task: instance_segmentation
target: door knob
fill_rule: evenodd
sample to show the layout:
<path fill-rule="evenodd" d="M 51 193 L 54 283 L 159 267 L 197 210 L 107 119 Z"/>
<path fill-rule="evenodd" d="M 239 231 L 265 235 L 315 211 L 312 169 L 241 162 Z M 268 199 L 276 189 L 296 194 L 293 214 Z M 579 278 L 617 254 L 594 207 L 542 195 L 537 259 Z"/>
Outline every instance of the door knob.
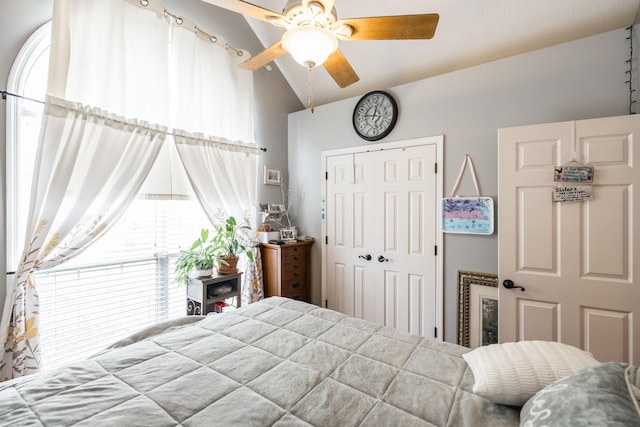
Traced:
<path fill-rule="evenodd" d="M 364 255 L 359 255 L 358 259 L 359 258 L 364 259 L 368 261 L 372 259 L 372 256 L 370 254 L 366 254 Z"/>
<path fill-rule="evenodd" d="M 508 289 L 516 289 L 518 288 L 521 289 L 524 293 L 525 289 L 524 287 L 515 285 L 513 281 L 508 279 L 503 281 L 503 286 Z"/>
<path fill-rule="evenodd" d="M 381 262 L 387 262 L 390 260 L 386 258 L 382 255 L 381 254 L 378 258 L 378 261 Z"/>

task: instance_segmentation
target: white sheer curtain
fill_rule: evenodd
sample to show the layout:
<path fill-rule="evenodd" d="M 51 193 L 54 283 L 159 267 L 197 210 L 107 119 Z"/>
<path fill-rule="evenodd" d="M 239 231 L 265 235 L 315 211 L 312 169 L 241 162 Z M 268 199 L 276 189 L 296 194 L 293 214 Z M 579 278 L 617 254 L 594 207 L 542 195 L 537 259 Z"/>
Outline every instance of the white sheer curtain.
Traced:
<path fill-rule="evenodd" d="M 239 219 L 248 217 L 251 221 L 251 211 L 247 208 L 253 205 L 256 198 L 257 156 L 260 150 L 250 146 L 233 145 L 226 143 L 221 143 L 195 135 L 190 135 L 176 130 L 174 137 L 177 149 L 191 184 L 201 205 L 213 223 L 220 223 L 220 211 L 224 216 L 232 215 Z M 260 253 L 257 241 L 244 242 L 252 247 L 253 260 L 247 260 L 244 277 L 243 304 L 254 302 L 263 298 L 264 294 Z"/>
<path fill-rule="evenodd" d="M 118 219 L 135 196 L 157 155 L 166 135 L 166 130 L 135 121 L 129 121 L 102 111 L 63 101 L 56 98 L 49 98 L 45 107 L 45 115 L 35 167 L 25 248 L 15 274 L 10 280 L 1 323 L 6 335 L 0 368 L 2 379 L 8 379 L 39 371 L 38 298 L 32 274 L 33 270 L 51 268 L 77 255 L 106 232 Z"/>
<path fill-rule="evenodd" d="M 171 114 L 193 105 L 189 111 L 198 112 L 207 103 L 222 106 L 204 112 L 196 119 L 175 117 L 175 121 L 191 131 L 204 132 L 223 140 L 253 142 L 253 92 L 251 72 L 233 70 L 220 57 L 232 58 L 236 51 L 221 49 L 194 36 L 194 27 L 180 26 L 192 31 L 172 29 L 173 20 L 159 1 L 105 0 L 55 0 L 54 7 L 48 97 L 41 136 L 24 253 L 14 276 L 7 281 L 7 298 L 0 326 L 4 339 L 4 351 L 0 363 L 0 379 L 9 379 L 39 370 L 38 305 L 36 288 L 31 272 L 37 268 L 49 268 L 76 255 L 103 234 L 124 212 L 145 178 L 164 142 L 167 125 L 173 126 Z M 225 68 L 233 77 L 220 77 L 216 84 L 231 89 L 227 92 L 180 86 L 198 74 L 204 87 L 208 71 L 200 71 L 202 58 L 209 55 L 218 59 L 211 61 L 213 67 Z M 172 57 L 183 48 L 193 50 L 190 62 Z M 256 190 L 242 182 L 246 196 L 236 198 L 240 202 L 252 203 L 250 194 Z M 218 122 L 211 115 L 225 115 L 226 105 L 242 118 L 225 116 Z M 215 121 L 217 127 L 200 126 Z M 238 104 L 248 102 L 250 111 Z M 188 33 L 191 46 L 183 45 L 182 40 L 189 40 Z M 242 87 L 247 93 L 234 93 Z M 248 173 L 255 177 L 255 166 Z"/>
<path fill-rule="evenodd" d="M 176 130 L 174 136 L 177 149 L 190 181 L 198 199 L 210 218 L 212 222 L 216 222 L 217 214 L 220 210 L 239 219 L 247 217 L 249 208 L 255 200 L 257 168 L 256 157 L 260 150 L 253 147 L 245 147 L 216 142 L 197 135 L 189 135 L 181 131 Z"/>
<path fill-rule="evenodd" d="M 168 49 L 170 42 L 170 21 L 162 14 L 153 13 L 122 0 L 54 0 L 50 69 L 48 91 L 51 95 L 72 101 L 90 105 L 126 117 L 132 117 L 169 126 L 169 96 L 170 76 Z M 150 0 L 150 7 L 159 3 Z"/>
<path fill-rule="evenodd" d="M 253 225 L 255 220 L 252 215 L 257 193 L 257 156 L 259 152 L 254 143 L 253 112 L 254 112 L 252 75 L 239 69 L 234 65 L 245 60 L 246 56 L 240 56 L 233 50 L 211 50 L 209 38 L 200 33 L 196 38 L 183 29 L 192 27 L 192 22 L 186 21 L 181 26 L 173 25 L 171 52 L 174 78 L 182 84 L 174 90 L 203 94 L 199 97 L 184 98 L 178 92 L 172 96 L 172 122 L 176 147 L 195 194 L 213 224 L 220 222 L 219 211 L 225 216 L 232 215 L 239 219 L 248 217 Z M 254 261 L 247 261 L 244 278 L 243 304 L 263 298 L 263 290 L 259 250 L 256 243 L 253 250 Z"/>
<path fill-rule="evenodd" d="M 191 30 L 195 26 L 192 22 L 183 17 L 181 26 L 172 21 L 170 61 L 172 65 L 172 79 L 179 83 L 172 86 L 171 105 L 171 128 L 182 129 L 193 134 L 200 133 L 220 142 L 237 142 L 250 145 L 255 142 L 254 125 L 253 78 L 251 73 L 234 66 L 248 57 L 248 52 L 241 51 L 243 55 L 238 55 L 234 49 L 214 49 L 208 36 L 199 31 L 196 38 Z M 216 44 L 225 43 L 218 38 Z"/>

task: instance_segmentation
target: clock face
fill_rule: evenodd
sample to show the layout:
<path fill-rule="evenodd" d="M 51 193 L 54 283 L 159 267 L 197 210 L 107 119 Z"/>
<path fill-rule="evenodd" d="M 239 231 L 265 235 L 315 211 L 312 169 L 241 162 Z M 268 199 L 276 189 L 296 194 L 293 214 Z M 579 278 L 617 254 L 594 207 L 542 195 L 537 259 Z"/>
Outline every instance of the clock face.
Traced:
<path fill-rule="evenodd" d="M 397 105 L 393 97 L 387 93 L 382 91 L 374 91 L 363 96 L 358 102 L 353 113 L 353 125 L 356 132 L 359 136 L 368 141 L 376 141 L 381 139 L 388 135 L 395 125 L 397 119 L 398 111 Z"/>

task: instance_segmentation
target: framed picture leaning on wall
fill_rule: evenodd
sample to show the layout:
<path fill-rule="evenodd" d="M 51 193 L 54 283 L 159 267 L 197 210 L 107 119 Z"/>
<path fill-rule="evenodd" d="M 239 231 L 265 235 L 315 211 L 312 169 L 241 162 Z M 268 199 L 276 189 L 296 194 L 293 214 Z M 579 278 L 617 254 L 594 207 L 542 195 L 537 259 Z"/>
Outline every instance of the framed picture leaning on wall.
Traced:
<path fill-rule="evenodd" d="M 498 342 L 498 278 L 497 274 L 458 270 L 458 311 L 457 344 L 473 348 Z"/>

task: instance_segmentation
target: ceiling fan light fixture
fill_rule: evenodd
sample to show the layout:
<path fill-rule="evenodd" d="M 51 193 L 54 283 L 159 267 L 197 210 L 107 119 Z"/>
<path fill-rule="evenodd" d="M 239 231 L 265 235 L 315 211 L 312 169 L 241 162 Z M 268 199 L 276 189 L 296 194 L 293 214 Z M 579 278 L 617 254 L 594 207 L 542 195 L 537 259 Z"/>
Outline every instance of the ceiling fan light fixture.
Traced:
<path fill-rule="evenodd" d="M 298 63 L 308 68 L 312 68 L 320 65 L 338 48 L 338 42 L 334 34 L 324 29 L 310 26 L 290 28 L 285 34 L 282 39 L 282 47 L 289 52 Z"/>

